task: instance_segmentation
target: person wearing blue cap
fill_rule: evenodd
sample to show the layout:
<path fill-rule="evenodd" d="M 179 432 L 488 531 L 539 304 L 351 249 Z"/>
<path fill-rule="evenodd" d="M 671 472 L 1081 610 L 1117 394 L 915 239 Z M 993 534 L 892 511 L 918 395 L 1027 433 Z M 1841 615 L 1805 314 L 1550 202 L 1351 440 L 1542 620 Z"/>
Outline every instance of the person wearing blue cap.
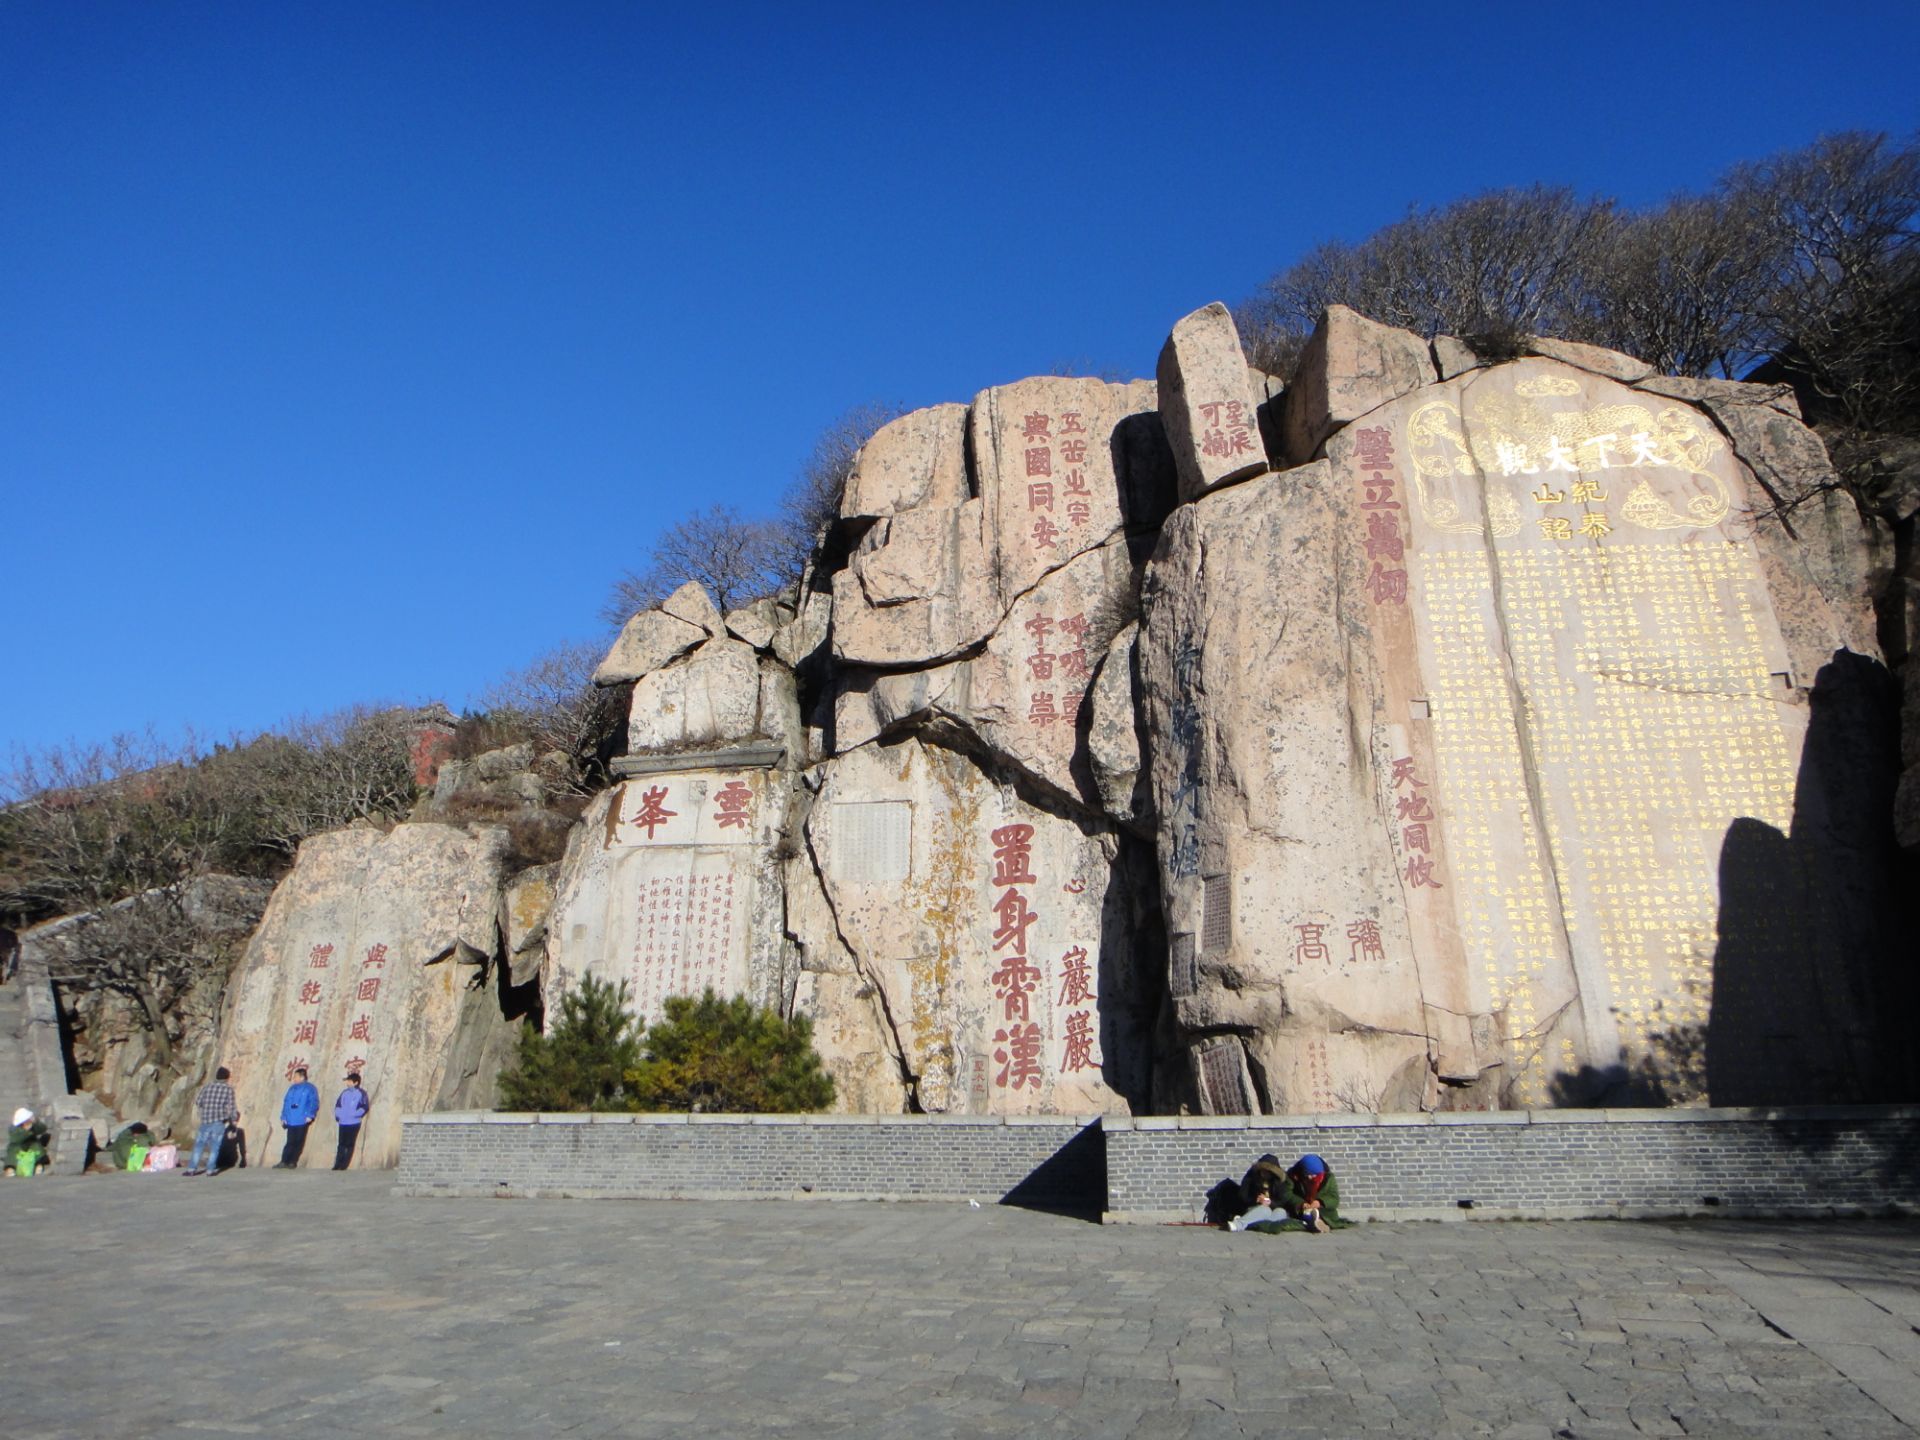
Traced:
<path fill-rule="evenodd" d="M 1339 1194 L 1337 1182 L 1327 1161 L 1315 1154 L 1307 1154 L 1300 1157 L 1285 1173 L 1283 1184 L 1275 1198 L 1275 1205 L 1300 1222 L 1307 1231 L 1316 1233 L 1339 1226 Z"/>

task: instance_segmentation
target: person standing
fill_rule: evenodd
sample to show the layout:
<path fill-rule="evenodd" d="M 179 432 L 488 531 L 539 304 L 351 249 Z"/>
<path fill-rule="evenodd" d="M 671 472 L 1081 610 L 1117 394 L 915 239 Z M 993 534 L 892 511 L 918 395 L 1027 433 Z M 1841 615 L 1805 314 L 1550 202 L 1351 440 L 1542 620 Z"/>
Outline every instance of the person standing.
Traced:
<path fill-rule="evenodd" d="M 195 1100 L 198 1123 L 194 1148 L 185 1175 L 217 1174 L 219 1152 L 229 1124 L 237 1121 L 239 1115 L 235 1093 L 230 1083 L 231 1072 L 224 1066 L 216 1070 L 215 1079 L 202 1087 Z"/>
<path fill-rule="evenodd" d="M 340 1171 L 347 1169 L 353 1156 L 361 1126 L 370 1106 L 369 1098 L 361 1087 L 361 1076 L 357 1073 L 349 1073 L 346 1077 L 347 1088 L 341 1092 L 334 1105 L 334 1114 L 339 1136 L 333 1170 Z"/>
<path fill-rule="evenodd" d="M 319 1091 L 309 1081 L 307 1068 L 299 1067 L 294 1072 L 294 1083 L 290 1085 L 283 1100 L 282 1121 L 286 1136 L 278 1168 L 295 1168 L 302 1154 L 310 1126 L 317 1117 L 320 1106 Z"/>

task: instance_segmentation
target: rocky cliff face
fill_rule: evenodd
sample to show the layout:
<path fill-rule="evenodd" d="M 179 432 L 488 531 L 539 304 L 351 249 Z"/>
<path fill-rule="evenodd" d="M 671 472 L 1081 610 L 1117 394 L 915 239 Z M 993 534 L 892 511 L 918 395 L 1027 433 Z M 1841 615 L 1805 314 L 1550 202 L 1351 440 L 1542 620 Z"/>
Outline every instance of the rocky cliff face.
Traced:
<path fill-rule="evenodd" d="M 365 825 L 318 836 L 302 845 L 292 871 L 278 886 L 236 976 L 221 1037 L 220 1063 L 229 1066 L 256 1164 L 278 1159 L 280 1101 L 296 1067 L 306 1067 L 324 1096 L 322 1117 L 302 1164 L 323 1167 L 332 1162 L 330 1105 L 348 1072 L 359 1073 L 373 1104 L 361 1134 L 358 1165 L 391 1165 L 397 1158 L 401 1114 L 485 1102 L 504 1049 L 494 1033 L 511 1025 L 498 998 L 503 830 L 419 823 L 399 825 L 387 834 Z"/>
<path fill-rule="evenodd" d="M 304 850 L 250 950 L 226 1036 L 256 1115 L 302 1057 L 330 1084 L 350 1057 L 368 1066 L 378 1115 L 488 1095 L 513 1006 L 463 983 L 484 960 L 502 987 L 539 981 L 550 1001 L 587 973 L 626 983 L 638 1014 L 706 986 L 811 1016 L 845 1110 L 1004 1114 L 1115 1111 L 1277 1112 L 1882 1098 L 1907 1083 L 1888 1021 L 1904 1005 L 1895 899 L 1913 869 L 1895 841 L 1900 691 L 1880 652 L 1910 553 L 1842 490 L 1784 390 L 1657 377 L 1628 356 L 1542 340 L 1501 364 L 1334 310 L 1287 388 L 1246 367 L 1226 309 L 1212 305 L 1176 325 L 1152 383 L 1036 378 L 900 418 L 872 437 L 799 592 L 722 615 L 695 585 L 630 621 L 595 678 L 634 686 L 624 778 L 587 810 L 560 864 L 504 880 L 488 832 L 429 825 L 324 837 Z"/>

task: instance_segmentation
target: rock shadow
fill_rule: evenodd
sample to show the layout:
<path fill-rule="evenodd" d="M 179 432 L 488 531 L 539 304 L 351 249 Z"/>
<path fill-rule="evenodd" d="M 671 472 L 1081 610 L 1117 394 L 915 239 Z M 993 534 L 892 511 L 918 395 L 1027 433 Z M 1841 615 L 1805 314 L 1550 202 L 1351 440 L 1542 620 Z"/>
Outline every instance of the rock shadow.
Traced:
<path fill-rule="evenodd" d="M 1901 956 L 1895 906 L 1914 878 L 1894 839 L 1892 801 L 1899 775 L 1898 684 L 1878 661 L 1840 649 L 1815 677 L 1788 835 L 1752 816 L 1734 820 L 1723 839 L 1719 865 L 1719 909 L 1710 1011 L 1704 1038 L 1704 1076 L 1709 1103 L 1720 1106 L 1796 1105 L 1913 1099 L 1915 1056 L 1899 1037 L 1919 995 L 1910 953 Z"/>

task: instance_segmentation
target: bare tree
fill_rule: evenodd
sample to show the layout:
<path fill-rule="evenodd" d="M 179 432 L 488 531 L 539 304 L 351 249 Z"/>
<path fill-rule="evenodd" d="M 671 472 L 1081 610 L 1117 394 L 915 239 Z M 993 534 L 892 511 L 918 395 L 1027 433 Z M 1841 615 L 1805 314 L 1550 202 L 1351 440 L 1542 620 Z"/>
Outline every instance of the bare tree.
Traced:
<path fill-rule="evenodd" d="M 822 432 L 784 498 L 782 508 L 792 553 L 798 558 L 791 571 L 796 578 L 822 531 L 838 517 L 845 489 L 861 449 L 879 429 L 905 412 L 897 403 L 868 402 L 849 409 Z"/>
<path fill-rule="evenodd" d="M 1767 237 L 1773 272 L 1758 314 L 1764 340 L 1781 370 L 1813 404 L 1809 416 L 1851 432 L 1908 428 L 1920 422 L 1920 135 L 1896 143 L 1882 133 L 1848 132 L 1731 172 L 1721 188 L 1727 203 Z"/>
<path fill-rule="evenodd" d="M 1328 304 L 1345 304 L 1377 320 L 1429 336 L 1450 332 L 1493 352 L 1530 333 L 1554 333 L 1580 338 L 1591 329 L 1590 285 L 1618 223 L 1611 201 L 1577 199 L 1567 188 L 1537 187 L 1486 192 L 1439 208 L 1418 209 L 1355 246 L 1336 241 L 1321 245 L 1292 267 L 1272 277 L 1236 314 L 1244 336 L 1251 336 L 1253 362 L 1274 373 L 1289 373 L 1299 348 Z"/>
<path fill-rule="evenodd" d="M 224 849 L 230 862 L 242 844 L 254 845 L 288 860 L 306 837 L 363 819 L 386 823 L 406 815 L 416 795 L 413 761 L 414 713 L 403 708 L 358 706 L 320 717 L 302 717 L 279 731 L 215 753 L 196 766 L 192 782 L 234 817 L 235 830 Z"/>
<path fill-rule="evenodd" d="M 558 646 L 490 686 L 480 697 L 487 719 L 531 740 L 539 750 L 564 754 L 569 761 L 566 782 L 576 793 L 589 793 L 604 786 L 609 748 L 625 722 L 629 687 L 595 687 L 590 681 L 603 652 L 601 646 L 576 641 Z"/>
<path fill-rule="evenodd" d="M 1716 197 L 1676 197 L 1660 209 L 1621 218 L 1589 284 L 1595 301 L 1594 340 L 1633 355 L 1672 375 L 1736 377 L 1763 355 L 1765 344 L 1759 314 L 1774 269 L 1769 241 L 1747 208 Z"/>
<path fill-rule="evenodd" d="M 638 612 L 654 606 L 689 580 L 700 581 L 716 604 L 726 611 L 778 589 L 798 573 L 788 528 L 779 521 L 747 518 L 729 506 L 717 504 L 671 525 L 656 540 L 648 567 L 628 572 L 615 582 L 600 617 L 616 627 Z"/>

